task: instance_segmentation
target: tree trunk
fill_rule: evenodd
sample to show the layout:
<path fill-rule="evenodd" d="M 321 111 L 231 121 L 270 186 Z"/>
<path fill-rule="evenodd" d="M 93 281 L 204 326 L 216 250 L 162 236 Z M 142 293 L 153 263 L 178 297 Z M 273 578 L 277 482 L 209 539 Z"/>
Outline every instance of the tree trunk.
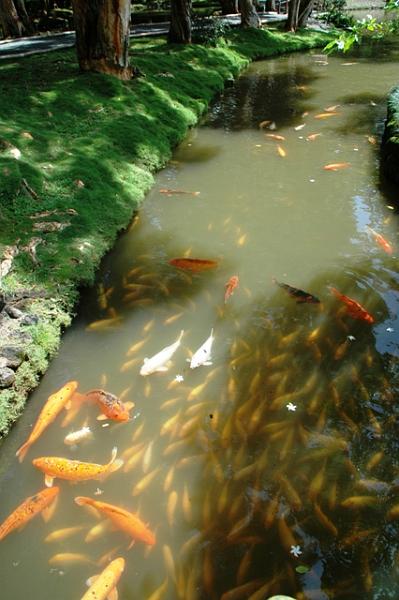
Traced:
<path fill-rule="evenodd" d="M 129 66 L 129 31 L 131 0 L 72 0 L 76 33 L 76 44 L 78 59 L 81 70 L 86 71 L 94 71 L 113 75 L 126 81 L 132 77 L 132 70 Z"/>
<path fill-rule="evenodd" d="M 267 0 L 266 5 L 266 11 L 269 11 L 276 12 L 276 0 Z"/>
<path fill-rule="evenodd" d="M 175 43 L 187 44 L 191 43 L 191 21 L 192 5 L 191 0 L 171 0 L 171 7 L 170 26 L 168 36 L 168 42 Z"/>
<path fill-rule="evenodd" d="M 314 3 L 314 0 L 301 0 L 300 4 L 298 22 L 298 28 L 301 28 L 306 27 L 308 19 L 312 11 Z"/>
<path fill-rule="evenodd" d="M 241 27 L 246 28 L 261 28 L 261 22 L 259 17 L 251 0 L 239 0 L 239 4 L 241 15 Z"/>
<path fill-rule="evenodd" d="M 289 32 L 295 32 L 298 26 L 299 10 L 300 4 L 300 0 L 290 0 L 288 4 L 288 12 L 285 30 Z"/>
<path fill-rule="evenodd" d="M 238 13 L 238 0 L 220 0 L 221 4 L 222 12 L 223 15 L 231 14 L 235 14 Z"/>
<path fill-rule="evenodd" d="M 17 10 L 19 16 L 22 21 L 26 31 L 30 36 L 35 32 L 35 27 L 33 23 L 26 10 L 25 4 L 24 0 L 14 0 L 14 4 Z"/>
<path fill-rule="evenodd" d="M 23 23 L 18 13 L 13 0 L 0 0 L 0 22 L 3 32 L 4 37 L 19 37 L 23 36 L 25 32 L 25 28 Z"/>

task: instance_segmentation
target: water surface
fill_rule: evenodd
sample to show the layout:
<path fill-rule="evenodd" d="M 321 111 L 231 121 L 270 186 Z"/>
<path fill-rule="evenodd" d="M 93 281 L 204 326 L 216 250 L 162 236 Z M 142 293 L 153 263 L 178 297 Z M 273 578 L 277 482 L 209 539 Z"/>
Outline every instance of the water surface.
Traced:
<path fill-rule="evenodd" d="M 395 401 L 398 382 L 398 218 L 393 206 L 395 193 L 379 184 L 377 146 L 385 110 L 384 98 L 397 79 L 397 52 L 390 49 L 373 58 L 326 57 L 317 53 L 295 54 L 254 64 L 216 101 L 202 127 L 192 131 L 161 173 L 138 216 L 104 261 L 95 288 L 84 293 L 75 323 L 65 334 L 60 353 L 29 402 L 26 412 L 2 446 L 0 521 L 24 499 L 44 487 L 42 474 L 31 465 L 32 458 L 49 455 L 106 463 L 115 445 L 126 466 L 105 481 L 74 484 L 57 480 L 62 492 L 53 520 L 46 524 L 38 516 L 21 532 L 14 532 L 0 544 L 1 599 L 12 600 L 28 596 L 33 600 L 81 598 L 86 579 L 102 569 L 91 564 L 48 564 L 55 553 L 82 553 L 105 565 L 110 556 L 125 556 L 127 565 L 118 587 L 121 600 L 146 599 L 166 581 L 163 599 L 263 599 L 278 592 L 309 600 L 398 598 L 399 590 L 397 564 L 398 526 L 388 513 L 398 501 L 397 419 Z M 26 438 L 47 396 L 70 379 L 78 380 L 80 393 L 100 387 L 135 403 L 129 423 L 97 422 L 98 408 L 85 405 L 71 425 L 61 428 L 62 416 L 48 428 L 20 466 L 13 454 Z M 109 531 L 88 544 L 83 537 L 97 521 L 72 501 L 76 495 L 90 496 L 137 512 L 158 537 L 154 548 L 138 542 L 128 551 L 129 539 L 121 532 Z M 143 361 L 174 341 L 183 329 L 185 334 L 168 372 L 142 377 L 138 373 Z M 351 318 L 343 304 L 329 292 L 330 285 L 361 303 L 376 319 L 373 324 Z M 168 260 L 183 256 L 218 260 L 216 269 L 193 274 L 173 268 Z M 213 365 L 190 370 L 187 360 L 209 335 L 214 328 Z M 86 424 L 94 430 L 94 440 L 73 450 L 63 444 L 65 434 Z M 320 304 L 297 303 L 272 278 L 310 292 L 321 300 Z M 86 530 L 58 543 L 43 542 L 51 530 L 82 524 Z M 392 242 L 394 253 L 388 256 L 369 234 L 369 226 Z M 224 304 L 225 283 L 236 274 L 240 285 Z M 122 317 L 110 327 L 92 330 L 90 324 L 116 315 Z M 151 471 L 154 479 L 140 494 L 135 486 Z M 345 170 L 325 171 L 324 164 L 349 163 Z M 160 193 L 164 189 L 201 192 L 197 195 Z M 316 119 L 336 104 L 333 116 Z M 222 594 L 244 585 L 235 595 Z M 299 557 L 291 553 L 292 546 L 299 546 Z M 266 134 L 284 136 L 277 141 Z"/>

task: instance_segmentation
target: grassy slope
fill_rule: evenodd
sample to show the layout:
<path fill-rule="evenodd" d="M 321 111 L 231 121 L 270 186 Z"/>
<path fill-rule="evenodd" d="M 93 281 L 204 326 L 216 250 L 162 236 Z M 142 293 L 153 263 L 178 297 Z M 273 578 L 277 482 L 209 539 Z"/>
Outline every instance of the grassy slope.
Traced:
<path fill-rule="evenodd" d="M 29 349 L 31 358 L 17 371 L 17 385 L 11 390 L 0 392 L 0 434 L 5 433 L 22 409 L 28 392 L 46 369 L 48 358 L 56 352 L 62 327 L 68 324 L 77 296 L 78 285 L 92 282 L 100 259 L 112 245 L 119 231 L 126 226 L 153 181 L 152 172 L 162 167 L 170 157 L 173 148 L 206 109 L 212 97 L 252 59 L 324 45 L 327 39 L 325 34 L 307 32 L 300 35 L 255 31 L 233 31 L 226 42 L 215 48 L 199 46 L 173 47 L 158 39 L 140 40 L 132 44 L 132 61 L 147 77 L 125 82 L 97 74 L 82 75 L 78 73 L 74 51 L 63 51 L 0 63 L 0 95 L 3 100 L 1 113 L 0 168 L 2 183 L 0 190 L 0 256 L 5 245 L 14 244 L 19 238 L 21 247 L 33 237 L 41 237 L 46 241 L 37 248 L 38 266 L 34 265 L 30 256 L 23 252 L 15 259 L 13 271 L 3 279 L 2 288 L 8 291 L 24 287 L 45 290 L 52 298 L 35 303 L 33 309 L 43 317 L 40 325 L 30 328 L 34 341 Z M 60 213 L 39 220 L 69 222 L 69 226 L 59 232 L 39 234 L 33 230 L 31 215 L 41 211 L 55 209 Z M 23 156 L 18 160 L 11 156 L 7 143 L 19 149 Z M 22 179 L 38 194 L 37 200 L 23 190 Z M 72 208 L 77 214 L 64 214 Z M 76 180 L 84 182 L 84 187 L 77 185 Z"/>

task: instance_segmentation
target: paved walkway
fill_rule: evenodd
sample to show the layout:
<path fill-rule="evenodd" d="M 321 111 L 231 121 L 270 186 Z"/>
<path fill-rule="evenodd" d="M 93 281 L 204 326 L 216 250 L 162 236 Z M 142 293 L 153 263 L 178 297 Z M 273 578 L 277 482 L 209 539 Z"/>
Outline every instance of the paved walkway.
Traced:
<path fill-rule="evenodd" d="M 16 57 L 20 57 L 67 48 L 75 45 L 75 31 L 68 31 L 50 35 L 43 35 L 0 41 L 0 60 Z M 164 23 L 133 25 L 131 32 L 131 38 L 163 35 L 167 33 L 169 28 L 169 22 L 162 22 Z M 274 13 L 261 13 L 260 16 L 262 23 L 267 23 L 280 22 L 285 20 L 287 16 Z M 222 19 L 233 26 L 238 26 L 240 22 L 240 15 L 227 15 Z"/>

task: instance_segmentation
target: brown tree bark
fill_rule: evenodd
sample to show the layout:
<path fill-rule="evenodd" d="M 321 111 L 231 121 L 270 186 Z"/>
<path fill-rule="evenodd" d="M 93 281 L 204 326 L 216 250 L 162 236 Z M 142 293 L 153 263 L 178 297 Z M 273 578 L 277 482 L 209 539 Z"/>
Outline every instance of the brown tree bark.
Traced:
<path fill-rule="evenodd" d="M 295 32 L 298 26 L 299 10 L 300 4 L 300 0 L 289 0 L 288 5 L 288 12 L 285 30 L 289 32 Z"/>
<path fill-rule="evenodd" d="M 187 44 L 191 43 L 191 24 L 192 4 L 191 0 L 171 0 L 171 7 L 170 26 L 168 36 L 168 42 L 175 43 Z"/>
<path fill-rule="evenodd" d="M 231 14 L 235 14 L 238 13 L 238 0 L 220 0 L 222 12 L 223 15 Z"/>
<path fill-rule="evenodd" d="M 26 9 L 24 0 L 14 0 L 14 4 L 17 10 L 19 16 L 22 21 L 26 31 L 30 35 L 35 32 L 35 27 L 31 19 L 28 14 Z"/>
<path fill-rule="evenodd" d="M 306 27 L 307 23 L 308 20 L 313 8 L 314 2 L 314 0 L 301 0 L 299 11 L 298 24 L 298 28 L 301 28 Z"/>
<path fill-rule="evenodd" d="M 290 0 L 288 4 L 288 13 L 286 25 L 286 31 L 295 32 L 298 28 L 305 27 L 312 10 L 314 2 L 314 0 Z"/>
<path fill-rule="evenodd" d="M 261 28 L 261 22 L 259 17 L 253 4 L 252 0 L 239 0 L 239 6 L 241 14 L 241 27 L 246 28 Z"/>
<path fill-rule="evenodd" d="M 72 0 L 76 33 L 76 45 L 79 64 L 82 71 L 93 71 L 110 74 L 124 80 L 130 79 L 133 71 L 129 65 L 129 32 L 131 0 Z"/>
<path fill-rule="evenodd" d="M 4 37 L 22 37 L 26 31 L 23 23 L 19 15 L 13 0 L 0 0 L 0 22 L 3 32 Z"/>

